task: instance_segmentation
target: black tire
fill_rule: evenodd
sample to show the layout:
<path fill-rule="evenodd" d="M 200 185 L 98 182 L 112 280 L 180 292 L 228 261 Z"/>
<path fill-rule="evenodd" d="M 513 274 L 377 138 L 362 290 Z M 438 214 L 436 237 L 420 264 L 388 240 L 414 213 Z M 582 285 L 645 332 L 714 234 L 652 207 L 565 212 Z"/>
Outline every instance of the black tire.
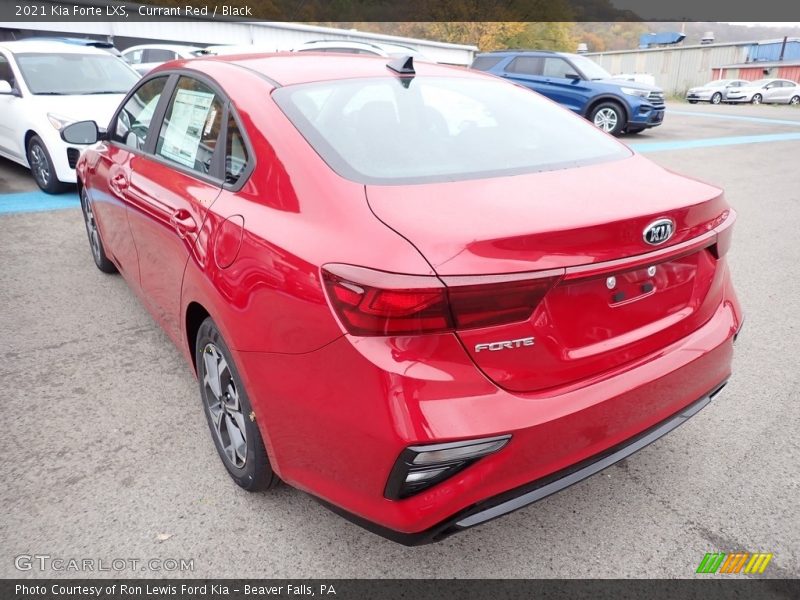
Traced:
<path fill-rule="evenodd" d="M 45 192 L 51 194 L 56 194 L 61 193 L 67 190 L 69 186 L 58 180 L 52 160 L 48 151 L 45 145 L 39 136 L 33 135 L 30 139 L 26 150 L 28 162 L 30 166 L 31 172 L 38 186 Z"/>
<path fill-rule="evenodd" d="M 637 134 L 643 132 L 647 128 L 643 128 L 639 127 L 641 128 L 630 128 L 626 129 L 625 133 L 630 134 Z"/>
<path fill-rule="evenodd" d="M 710 100 L 710 103 L 716 105 L 720 104 L 722 99 L 722 96 L 720 92 L 715 92 L 712 96 Z"/>
<path fill-rule="evenodd" d="M 619 103 L 612 101 L 605 101 L 594 107 L 590 115 L 590 120 L 594 125 L 607 133 L 618 137 L 622 132 L 626 125 L 626 114 L 624 109 Z M 598 124 L 602 116 L 608 116 L 609 120 Z M 612 124 L 611 119 L 612 114 L 614 115 Z"/>
<path fill-rule="evenodd" d="M 80 190 L 81 208 L 93 258 L 96 265 L 99 270 L 108 274 L 112 274 L 117 272 L 117 268 L 108 258 L 104 250 L 104 246 L 101 237 L 94 215 L 94 211 L 86 189 L 84 188 Z"/>
<path fill-rule="evenodd" d="M 689 100 L 687 101 L 691 104 L 697 104 L 698 101 L 696 100 Z"/>
<path fill-rule="evenodd" d="M 763 96 L 760 94 L 754 94 L 751 100 L 752 105 L 753 104 L 759 105 L 761 104 L 763 100 Z"/>
<path fill-rule="evenodd" d="M 212 438 L 220 458 L 235 483 L 247 491 L 267 490 L 274 487 L 279 481 L 270 464 L 248 396 L 230 352 L 213 320 L 209 317 L 203 321 L 198 331 L 195 346 L 195 355 L 201 398 Z M 219 397 L 210 382 L 213 378 L 217 381 Z M 217 374 L 210 373 L 211 363 L 216 364 Z"/>
<path fill-rule="evenodd" d="M 800 96 L 794 96 L 790 99 L 789 104 L 792 105 L 796 105 L 794 106 L 800 105 Z"/>

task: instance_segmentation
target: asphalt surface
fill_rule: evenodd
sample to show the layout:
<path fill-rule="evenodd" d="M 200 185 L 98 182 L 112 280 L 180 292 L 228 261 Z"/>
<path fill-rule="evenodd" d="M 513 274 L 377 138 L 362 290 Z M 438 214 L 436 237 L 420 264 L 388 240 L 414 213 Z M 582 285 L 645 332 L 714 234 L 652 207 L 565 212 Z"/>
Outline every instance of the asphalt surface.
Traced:
<path fill-rule="evenodd" d="M 14 208 L 34 186 L 28 174 L 0 158 L 0 340 L 4 349 L 0 377 L 4 397 L 0 454 L 0 576 L 77 576 L 81 573 L 15 569 L 14 557 L 29 554 L 110 561 L 115 558 L 194 559 L 194 577 L 692 577 L 705 552 L 773 552 L 765 577 L 800 577 L 800 445 L 797 434 L 800 412 L 800 268 L 800 108 L 675 104 L 661 128 L 623 139 L 665 167 L 721 185 L 740 216 L 729 260 L 747 321 L 736 347 L 734 374 L 725 391 L 688 423 L 632 457 L 594 477 L 513 514 L 431 546 L 407 548 L 379 538 L 327 511 L 310 497 L 285 485 L 266 495 L 244 493 L 230 481 L 212 445 L 190 369 L 120 277 L 103 275 L 93 265 L 77 202 L 59 210 L 23 213 Z M 89 575 L 181 575 L 137 570 Z"/>

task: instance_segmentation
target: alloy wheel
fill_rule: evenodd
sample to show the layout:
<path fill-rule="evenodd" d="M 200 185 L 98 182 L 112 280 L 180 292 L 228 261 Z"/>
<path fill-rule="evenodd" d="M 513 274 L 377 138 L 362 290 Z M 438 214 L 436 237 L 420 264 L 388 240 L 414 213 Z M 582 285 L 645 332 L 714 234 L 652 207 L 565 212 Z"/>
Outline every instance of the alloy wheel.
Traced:
<path fill-rule="evenodd" d="M 247 461 L 247 438 L 245 424 L 245 418 L 239 398 L 239 393 L 229 365 L 219 348 L 212 343 L 208 343 L 203 349 L 203 375 L 204 397 L 213 425 L 214 432 L 227 460 L 237 469 L 242 469 Z"/>
<path fill-rule="evenodd" d="M 714 93 L 711 99 L 711 103 L 716 105 L 720 104 L 721 100 L 721 95 L 719 92 L 715 93 Z"/>
<path fill-rule="evenodd" d="M 607 133 L 611 132 L 616 128 L 618 120 L 618 114 L 611 108 L 602 108 L 594 116 L 593 124 Z"/>
<path fill-rule="evenodd" d="M 760 94 L 755 94 L 752 99 L 752 103 L 757 105 L 761 103 L 762 98 Z"/>
<path fill-rule="evenodd" d="M 81 195 L 81 199 L 85 224 L 90 243 L 92 253 L 96 261 L 101 261 L 101 248 L 99 234 L 92 207 L 85 189 Z"/>
<path fill-rule="evenodd" d="M 36 143 L 31 147 L 29 159 L 31 170 L 38 183 L 43 187 L 47 187 L 50 181 L 50 169 L 49 162 L 43 148 Z"/>
<path fill-rule="evenodd" d="M 795 96 L 790 99 L 790 104 L 793 105 L 800 105 L 800 96 Z"/>

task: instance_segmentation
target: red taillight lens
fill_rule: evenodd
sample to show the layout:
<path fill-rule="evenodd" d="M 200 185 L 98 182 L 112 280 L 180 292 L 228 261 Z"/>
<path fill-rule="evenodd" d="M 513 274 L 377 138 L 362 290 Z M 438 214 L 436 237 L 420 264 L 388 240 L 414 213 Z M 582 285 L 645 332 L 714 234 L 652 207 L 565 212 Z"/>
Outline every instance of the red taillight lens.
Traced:
<path fill-rule="evenodd" d="M 558 279 L 558 275 L 519 274 L 498 276 L 458 277 L 444 278 L 445 286 L 439 278 L 432 276 L 401 275 L 347 265 L 336 264 L 323 267 L 323 280 L 332 305 L 347 331 L 354 335 L 368 336 L 409 335 L 493 326 L 527 319 Z"/>
<path fill-rule="evenodd" d="M 492 326 L 526 320 L 556 282 L 558 276 L 544 277 L 536 277 L 532 274 L 520 274 L 520 275 L 492 277 L 494 276 L 462 278 L 458 277 L 443 279 L 447 285 L 450 305 L 457 329 L 466 329 Z"/>
<path fill-rule="evenodd" d="M 399 275 L 347 265 L 329 265 L 323 268 L 323 280 L 332 305 L 343 324 L 350 334 L 363 336 L 408 335 L 446 331 L 452 329 L 444 286 L 437 277 Z"/>

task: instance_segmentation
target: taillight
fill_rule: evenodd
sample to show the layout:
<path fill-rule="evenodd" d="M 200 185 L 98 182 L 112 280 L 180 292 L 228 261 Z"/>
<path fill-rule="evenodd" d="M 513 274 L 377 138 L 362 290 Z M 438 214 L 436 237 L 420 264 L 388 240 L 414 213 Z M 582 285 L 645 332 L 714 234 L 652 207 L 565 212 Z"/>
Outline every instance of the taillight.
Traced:
<path fill-rule="evenodd" d="M 441 332 L 492 326 L 526 320 L 559 278 L 560 274 L 546 273 L 541 274 L 533 273 L 493 276 L 445 277 L 406 275 L 390 273 L 350 265 L 332 264 L 323 268 L 323 282 L 334 310 L 349 333 L 362 336 L 408 335 Z"/>
<path fill-rule="evenodd" d="M 732 239 L 733 229 L 733 225 L 736 220 L 736 213 L 732 210 L 726 210 L 719 216 L 713 224 L 717 233 L 717 238 L 716 242 L 710 249 L 715 258 L 719 259 L 726 255 L 730 248 Z"/>

